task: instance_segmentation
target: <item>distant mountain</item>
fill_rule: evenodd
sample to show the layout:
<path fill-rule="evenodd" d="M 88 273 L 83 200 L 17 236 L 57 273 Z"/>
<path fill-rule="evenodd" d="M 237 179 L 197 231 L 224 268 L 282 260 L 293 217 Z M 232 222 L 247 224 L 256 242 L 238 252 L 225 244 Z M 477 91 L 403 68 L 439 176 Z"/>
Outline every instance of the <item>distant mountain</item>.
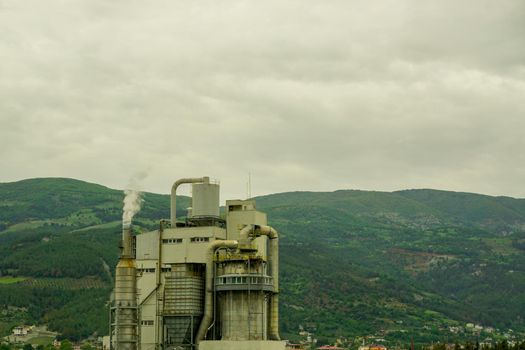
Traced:
<path fill-rule="evenodd" d="M 394 192 L 337 191 L 328 193 L 300 192 L 284 193 L 258 198 L 258 207 L 266 211 L 271 221 L 283 234 L 283 307 L 289 316 L 283 323 L 284 329 L 292 331 L 298 322 L 317 324 L 317 332 L 323 335 L 376 334 L 392 341 L 407 341 L 407 332 L 420 341 L 459 337 L 480 337 L 473 333 L 451 334 L 449 328 L 470 322 L 503 328 L 523 329 L 523 319 L 525 312 L 525 224 L 524 199 L 430 190 L 409 190 Z"/>
<path fill-rule="evenodd" d="M 332 192 L 293 192 L 256 197 L 258 209 L 267 212 L 270 223 L 281 232 L 281 274 L 282 278 L 281 329 L 286 338 L 298 338 L 299 325 L 322 340 L 363 335 L 383 338 L 391 344 L 408 343 L 412 335 L 417 342 L 445 339 L 496 337 L 495 333 L 481 333 L 465 330 L 451 333 L 449 329 L 470 322 L 517 332 L 525 332 L 525 199 L 431 190 L 412 190 L 392 192 L 343 190 Z M 45 322 L 69 338 L 86 337 L 94 332 L 105 333 L 107 329 L 107 312 L 105 305 L 110 293 L 120 231 L 123 192 L 76 180 L 75 179 L 35 179 L 0 184 L 0 273 L 4 276 L 22 276 L 23 281 L 0 277 L 0 303 L 7 311 L 0 315 L 0 331 L 4 333 L 15 323 Z M 135 222 L 143 230 L 155 228 L 159 219 L 169 217 L 169 196 L 146 193 L 143 209 Z M 188 206 L 188 197 L 181 197 L 179 210 Z"/>

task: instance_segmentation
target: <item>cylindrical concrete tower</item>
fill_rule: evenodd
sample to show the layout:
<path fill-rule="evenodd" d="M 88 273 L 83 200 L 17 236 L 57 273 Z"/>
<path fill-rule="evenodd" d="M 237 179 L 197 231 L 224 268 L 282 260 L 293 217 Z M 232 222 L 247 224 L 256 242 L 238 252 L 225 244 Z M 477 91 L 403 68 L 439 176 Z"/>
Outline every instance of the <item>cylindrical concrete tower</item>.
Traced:
<path fill-rule="evenodd" d="M 269 294 L 273 292 L 273 284 L 272 277 L 266 274 L 266 263 L 260 258 L 252 256 L 245 259 L 224 261 L 219 265 L 215 288 L 218 296 L 218 309 L 220 316 L 221 339 L 238 341 L 253 340 L 268 340 Z"/>

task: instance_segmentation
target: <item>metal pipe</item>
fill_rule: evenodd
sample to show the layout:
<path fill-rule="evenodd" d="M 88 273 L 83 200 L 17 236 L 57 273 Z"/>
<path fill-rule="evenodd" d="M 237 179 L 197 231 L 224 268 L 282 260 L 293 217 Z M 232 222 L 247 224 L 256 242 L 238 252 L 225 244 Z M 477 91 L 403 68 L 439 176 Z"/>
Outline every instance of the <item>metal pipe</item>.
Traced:
<path fill-rule="evenodd" d="M 253 235 L 254 237 L 264 235 L 268 236 L 271 239 L 278 239 L 278 233 L 275 229 L 270 226 L 264 225 L 246 225 L 240 232 L 240 240 L 248 240 L 250 237 L 250 235 Z"/>
<path fill-rule="evenodd" d="M 276 235 L 274 239 L 270 239 L 270 254 L 269 259 L 271 263 L 271 271 L 273 280 L 274 290 L 271 300 L 270 330 L 270 340 L 280 340 L 279 329 L 279 265 L 278 242 L 278 236 Z"/>
<path fill-rule="evenodd" d="M 210 327 L 213 327 L 213 340 L 217 339 L 216 338 L 216 326 L 215 328 L 216 320 L 217 302 L 217 298 L 216 283 L 213 283 L 213 306 L 214 304 L 213 313 L 213 319 L 212 323 Z M 213 264 L 213 278 L 215 282 L 215 280 L 217 276 L 217 271 L 216 264 Z"/>
<path fill-rule="evenodd" d="M 197 344 L 204 339 L 212 321 L 214 305 L 213 300 L 213 275 L 214 255 L 218 248 L 237 248 L 239 244 L 237 240 L 215 240 L 209 244 L 206 253 L 206 268 L 205 291 L 205 297 L 204 314 L 195 339 Z"/>
<path fill-rule="evenodd" d="M 175 228 L 176 218 L 176 193 L 177 189 L 181 184 L 192 183 L 209 183 L 209 177 L 203 177 L 201 178 L 183 178 L 178 180 L 173 183 L 171 190 L 171 207 L 170 211 L 171 213 L 170 217 L 171 221 L 171 226 Z"/>
<path fill-rule="evenodd" d="M 159 308 L 159 304 L 158 291 L 161 284 L 161 278 L 162 256 L 162 245 L 163 235 L 165 220 L 161 219 L 159 223 L 158 248 L 158 260 L 156 268 L 157 268 L 156 273 L 156 282 L 157 284 L 154 290 L 156 296 L 155 302 L 156 312 L 155 343 L 158 344 L 161 331 L 162 319 L 160 315 Z M 154 292 L 152 291 L 150 295 Z"/>
<path fill-rule="evenodd" d="M 271 298 L 270 311 L 270 330 L 269 335 L 271 340 L 280 340 L 279 329 L 278 322 L 279 324 L 279 265 L 278 242 L 278 232 L 270 226 L 262 225 L 249 225 L 240 230 L 240 240 L 241 244 L 246 244 L 250 238 L 250 236 L 255 237 L 265 235 L 270 239 L 270 250 L 268 258 L 271 265 L 271 273 L 273 281 L 274 292 Z"/>

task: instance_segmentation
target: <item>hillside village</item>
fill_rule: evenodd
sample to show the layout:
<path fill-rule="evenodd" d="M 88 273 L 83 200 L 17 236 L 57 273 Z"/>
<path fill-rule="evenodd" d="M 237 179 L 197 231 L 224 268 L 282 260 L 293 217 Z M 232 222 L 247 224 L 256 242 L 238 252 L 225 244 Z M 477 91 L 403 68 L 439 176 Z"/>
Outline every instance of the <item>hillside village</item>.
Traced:
<path fill-rule="evenodd" d="M 339 337 L 332 345 L 319 345 L 314 333 L 307 331 L 300 325 L 298 334 L 301 340 L 295 341 L 289 341 L 287 349 L 308 350 L 402 350 L 408 350 L 406 342 L 386 346 L 383 336 L 389 332 L 381 332 L 375 335 L 362 336 L 351 338 Z M 2 338 L 1 343 L 14 348 L 28 350 L 27 344 L 30 344 L 33 348 L 38 349 L 43 346 L 47 348 L 51 347 L 58 350 L 63 350 L 62 342 L 58 333 L 47 330 L 47 326 L 24 325 L 14 326 L 11 334 Z M 520 340 L 525 338 L 525 334 L 517 333 L 510 329 L 503 332 L 492 327 L 485 327 L 471 323 L 467 323 L 463 326 L 450 327 L 449 332 L 453 335 L 463 334 L 468 336 L 482 348 L 490 348 L 503 341 L 511 348 L 520 344 Z M 91 337 L 80 342 L 66 342 L 67 345 L 71 344 L 73 350 L 87 350 L 92 349 L 109 350 L 108 346 L 104 341 L 103 337 Z M 457 342 L 444 343 L 446 350 L 454 350 Z M 427 345 L 428 350 L 434 350 L 432 345 Z M 406 337 L 410 337 L 407 331 Z"/>

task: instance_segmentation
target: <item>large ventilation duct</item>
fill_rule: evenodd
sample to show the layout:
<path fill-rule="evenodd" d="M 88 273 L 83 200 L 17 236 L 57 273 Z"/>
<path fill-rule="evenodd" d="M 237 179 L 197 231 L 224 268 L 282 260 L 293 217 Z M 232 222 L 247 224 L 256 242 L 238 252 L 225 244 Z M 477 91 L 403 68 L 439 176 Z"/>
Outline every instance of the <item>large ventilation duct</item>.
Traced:
<path fill-rule="evenodd" d="M 279 263 L 278 240 L 278 232 L 272 227 L 264 225 L 249 225 L 240 230 L 240 241 L 242 245 L 247 245 L 251 238 L 263 235 L 267 236 L 270 240 L 270 250 L 268 258 L 270 265 L 274 288 L 274 292 L 271 298 L 270 311 L 270 316 L 269 335 L 271 340 L 280 340 L 279 329 L 279 301 L 278 297 L 279 289 Z"/>
<path fill-rule="evenodd" d="M 172 227 L 175 227 L 176 220 L 177 216 L 176 211 L 176 192 L 178 187 L 183 184 L 204 183 L 209 183 L 209 177 L 202 177 L 200 178 L 183 178 L 178 180 L 173 183 L 171 190 L 171 211 L 170 215 L 171 223 Z"/>
<path fill-rule="evenodd" d="M 205 338 L 206 334 L 210 328 L 213 316 L 214 305 L 213 304 L 213 289 L 214 267 L 214 255 L 217 250 L 221 248 L 228 248 L 233 249 L 237 248 L 239 244 L 238 241 L 232 240 L 217 240 L 210 243 L 206 253 L 206 267 L 205 290 L 204 315 L 196 336 L 196 342 L 197 344 Z"/>
<path fill-rule="evenodd" d="M 271 263 L 271 272 L 273 279 L 274 289 L 274 293 L 271 298 L 271 307 L 270 330 L 270 340 L 280 340 L 279 329 L 279 265 L 278 242 L 278 237 L 276 234 L 275 238 L 270 240 L 270 255 L 269 259 Z"/>

